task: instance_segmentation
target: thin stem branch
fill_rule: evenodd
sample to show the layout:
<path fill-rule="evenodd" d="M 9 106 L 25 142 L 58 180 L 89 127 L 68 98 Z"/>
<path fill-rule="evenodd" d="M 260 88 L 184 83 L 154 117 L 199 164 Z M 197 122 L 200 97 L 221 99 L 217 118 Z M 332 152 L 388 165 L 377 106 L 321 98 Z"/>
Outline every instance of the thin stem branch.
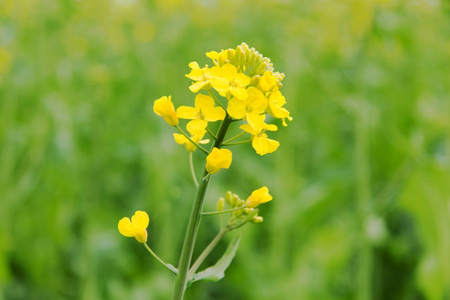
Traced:
<path fill-rule="evenodd" d="M 242 132 L 231 138 L 225 141 L 224 144 L 230 143 L 232 141 L 240 137 L 246 133 L 247 132 L 243 131 Z"/>
<path fill-rule="evenodd" d="M 252 142 L 252 140 L 247 140 L 238 142 L 230 143 L 224 143 L 221 145 L 226 146 L 238 145 Z"/>
<path fill-rule="evenodd" d="M 190 169 L 193 180 L 196 187 L 198 187 L 199 184 L 198 183 L 195 173 L 194 165 L 193 160 L 193 152 L 189 152 L 189 157 Z"/>
<path fill-rule="evenodd" d="M 207 132 L 212 136 L 215 141 L 217 138 L 215 134 L 207 127 L 206 128 Z"/>
<path fill-rule="evenodd" d="M 218 105 L 224 109 L 226 112 L 226 109 L 222 104 L 217 98 L 214 93 L 210 90 L 208 90 L 209 95 L 213 98 L 217 105 Z"/>
<path fill-rule="evenodd" d="M 238 210 L 245 208 L 245 206 L 241 206 L 241 207 L 219 211 L 207 212 L 203 212 L 202 215 L 205 216 L 215 215 L 222 214 Z"/>
<path fill-rule="evenodd" d="M 218 234 L 204 250 L 197 259 L 192 266 L 189 271 L 188 276 L 188 280 L 190 280 L 194 274 L 206 258 L 212 251 L 229 230 L 228 227 L 224 227 Z"/>
<path fill-rule="evenodd" d="M 143 243 L 145 247 L 152 256 L 166 268 L 170 270 L 173 273 L 175 273 L 174 270 L 169 267 L 168 264 L 167 264 L 153 252 L 149 246 L 145 243 Z"/>
<path fill-rule="evenodd" d="M 197 143 L 192 140 L 178 125 L 174 126 L 177 128 L 179 132 L 183 135 L 192 143 L 203 152 L 207 155 L 209 154 L 209 152 Z"/>

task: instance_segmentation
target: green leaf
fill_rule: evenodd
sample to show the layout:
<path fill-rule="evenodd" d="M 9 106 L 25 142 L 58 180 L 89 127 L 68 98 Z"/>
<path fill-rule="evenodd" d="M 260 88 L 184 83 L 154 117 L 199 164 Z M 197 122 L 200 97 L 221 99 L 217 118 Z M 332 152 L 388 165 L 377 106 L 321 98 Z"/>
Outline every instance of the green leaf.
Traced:
<path fill-rule="evenodd" d="M 204 270 L 193 275 L 190 283 L 201 280 L 218 281 L 225 276 L 224 272 L 228 267 L 233 259 L 237 250 L 239 246 L 240 239 L 240 235 L 234 237 L 228 246 L 222 257 L 218 260 L 216 264 Z"/>

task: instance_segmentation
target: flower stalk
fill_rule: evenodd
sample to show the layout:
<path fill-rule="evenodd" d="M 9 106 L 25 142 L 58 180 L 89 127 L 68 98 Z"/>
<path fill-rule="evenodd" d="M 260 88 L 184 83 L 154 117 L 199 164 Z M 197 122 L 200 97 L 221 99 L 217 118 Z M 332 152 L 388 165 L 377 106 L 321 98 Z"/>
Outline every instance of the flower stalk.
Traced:
<path fill-rule="evenodd" d="M 185 237 L 178 267 L 178 273 L 173 293 L 172 300 L 182 300 L 186 289 L 189 278 L 188 275 L 195 243 L 197 236 L 202 214 L 206 191 L 209 183 L 210 177 L 208 173 L 205 169 L 201 180 L 197 188 L 196 194 L 191 212 Z M 220 148 L 225 137 L 227 131 L 231 123 L 231 119 L 227 114 L 221 125 L 217 134 L 217 138 L 212 148 Z"/>

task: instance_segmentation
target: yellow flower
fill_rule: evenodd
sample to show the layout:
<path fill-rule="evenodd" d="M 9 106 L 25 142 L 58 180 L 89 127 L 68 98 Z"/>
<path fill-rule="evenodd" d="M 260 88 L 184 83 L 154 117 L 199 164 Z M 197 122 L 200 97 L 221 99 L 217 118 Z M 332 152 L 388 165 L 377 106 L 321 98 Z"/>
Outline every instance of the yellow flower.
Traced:
<path fill-rule="evenodd" d="M 136 211 L 134 215 L 132 216 L 131 221 L 127 216 L 121 219 L 118 224 L 118 229 L 121 234 L 127 237 L 135 237 L 139 243 L 146 243 L 148 234 L 146 229 L 149 223 L 149 218 L 147 213 L 143 211 Z"/>
<path fill-rule="evenodd" d="M 223 168 L 228 169 L 231 164 L 232 158 L 232 153 L 230 150 L 226 149 L 219 149 L 215 147 L 214 147 L 210 154 L 207 156 L 206 169 L 210 174 L 214 174 L 218 172 L 219 170 Z"/>
<path fill-rule="evenodd" d="M 173 135 L 176 142 L 177 143 L 185 146 L 186 150 L 190 152 L 193 152 L 198 148 L 182 134 L 180 134 L 174 133 Z M 200 144 L 205 144 L 209 143 L 209 139 L 203 140 L 201 140 L 205 134 L 207 130 L 204 130 L 190 137 L 195 143 Z"/>
<path fill-rule="evenodd" d="M 259 80 L 258 85 L 259 88 L 264 92 L 270 91 L 272 88 L 278 84 L 277 80 L 273 74 L 271 72 L 267 71 L 261 77 Z"/>
<path fill-rule="evenodd" d="M 220 107 L 215 107 L 213 98 L 202 94 L 198 94 L 195 99 L 195 107 L 182 106 L 177 109 L 177 117 L 184 119 L 191 119 L 187 126 L 189 132 L 194 135 L 198 133 L 203 131 L 207 126 L 208 122 L 213 122 L 224 119 L 226 114 L 224 110 Z"/>
<path fill-rule="evenodd" d="M 221 76 L 226 79 L 229 83 L 229 91 L 233 96 L 239 100 L 243 100 L 247 99 L 248 95 L 246 88 L 250 83 L 251 79 L 243 73 L 238 73 L 237 69 L 234 65 L 226 64 L 221 67 Z M 221 96 L 226 96 L 225 94 L 221 94 Z"/>
<path fill-rule="evenodd" d="M 192 69 L 190 73 L 185 76 L 195 81 L 189 88 L 192 92 L 197 93 L 200 89 L 208 90 L 212 87 L 222 94 L 227 92 L 229 86 L 228 81 L 220 76 L 221 71 L 219 66 L 215 66 L 210 69 L 210 68 L 205 67 L 201 69 L 197 62 L 191 62 L 188 66 Z"/>
<path fill-rule="evenodd" d="M 281 107 L 286 103 L 285 98 L 278 89 L 277 87 L 274 87 L 272 92 L 269 97 L 269 106 L 267 110 L 269 114 L 276 118 L 282 119 L 282 122 L 283 126 L 287 126 L 285 119 L 287 118 L 287 119 L 291 121 L 293 119 L 290 115 L 289 110 L 288 112 L 285 108 Z"/>
<path fill-rule="evenodd" d="M 227 112 L 232 118 L 237 119 L 249 118 L 249 115 L 255 114 L 258 115 L 264 112 L 268 105 L 268 100 L 261 91 L 257 88 L 253 87 L 249 87 L 247 90 L 248 95 L 247 99 L 242 101 L 237 98 L 232 98 L 228 103 Z"/>
<path fill-rule="evenodd" d="M 167 97 L 168 96 L 164 96 L 160 98 L 156 100 L 155 100 L 153 108 L 154 111 L 157 115 L 162 116 L 169 125 L 174 126 L 178 125 L 178 118 L 175 111 L 174 106 L 171 100 L 171 96 Z"/>
<path fill-rule="evenodd" d="M 276 151 L 279 146 L 279 142 L 275 140 L 268 139 L 267 135 L 265 131 L 277 131 L 277 126 L 272 124 L 268 124 L 264 123 L 265 115 L 258 115 L 252 117 L 251 122 L 240 126 L 241 129 L 251 134 L 252 136 L 252 146 L 258 154 L 263 155 Z"/>
<path fill-rule="evenodd" d="M 258 206 L 258 205 L 272 200 L 273 198 L 269 193 L 268 188 L 265 186 L 261 188 L 252 192 L 252 193 L 247 199 L 245 204 L 247 208 L 254 208 Z"/>

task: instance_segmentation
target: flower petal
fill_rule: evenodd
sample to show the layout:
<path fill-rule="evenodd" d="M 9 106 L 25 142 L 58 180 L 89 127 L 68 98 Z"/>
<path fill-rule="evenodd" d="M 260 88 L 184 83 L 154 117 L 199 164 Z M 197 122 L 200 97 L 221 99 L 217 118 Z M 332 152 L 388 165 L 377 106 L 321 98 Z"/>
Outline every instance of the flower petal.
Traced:
<path fill-rule="evenodd" d="M 194 119 L 198 118 L 199 112 L 196 108 L 187 106 L 179 106 L 176 112 L 178 118 L 185 119 Z"/>
<path fill-rule="evenodd" d="M 279 142 L 274 140 L 268 139 L 268 138 L 264 136 L 258 137 L 260 136 L 255 136 L 252 141 L 252 146 L 256 151 L 256 153 L 262 155 L 260 156 L 276 151 L 279 146 Z"/>
<path fill-rule="evenodd" d="M 131 220 L 132 224 L 134 225 L 136 229 L 145 229 L 148 227 L 149 221 L 149 217 L 147 213 L 143 211 L 136 211 Z"/>
<path fill-rule="evenodd" d="M 118 229 L 121 234 L 126 237 L 133 237 L 134 235 L 134 229 L 132 224 L 129 218 L 127 217 L 125 217 L 121 219 L 118 224 Z"/>
<path fill-rule="evenodd" d="M 192 135 L 196 135 L 204 131 L 207 126 L 208 122 L 204 120 L 200 119 L 195 119 L 189 122 L 188 123 L 186 127 L 190 134 Z"/>

